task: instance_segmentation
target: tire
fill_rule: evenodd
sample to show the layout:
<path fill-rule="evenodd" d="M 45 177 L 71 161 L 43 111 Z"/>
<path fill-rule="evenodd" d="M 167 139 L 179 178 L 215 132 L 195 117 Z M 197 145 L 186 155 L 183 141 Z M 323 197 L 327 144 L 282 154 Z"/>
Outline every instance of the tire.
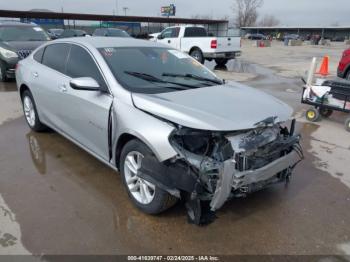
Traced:
<path fill-rule="evenodd" d="M 6 75 L 6 68 L 2 61 L 0 61 L 0 82 L 7 82 L 8 80 L 7 76 Z"/>
<path fill-rule="evenodd" d="M 219 66 L 225 66 L 227 64 L 228 60 L 229 59 L 220 58 L 216 58 L 218 59 L 215 59 L 216 64 Z"/>
<path fill-rule="evenodd" d="M 319 118 L 320 114 L 318 110 L 314 108 L 309 108 L 306 112 L 306 119 L 311 122 L 316 122 Z"/>
<path fill-rule="evenodd" d="M 120 161 L 120 172 L 122 176 L 122 179 L 129 197 L 135 206 L 145 213 L 150 214 L 158 214 L 168 209 L 177 202 L 177 198 L 171 195 L 167 192 L 152 184 L 140 178 L 137 178 L 137 170 L 142 164 L 143 157 L 147 157 L 156 158 L 150 149 L 140 141 L 135 139 L 128 142 L 122 149 Z M 136 167 L 136 174 L 129 169 L 130 164 L 134 167 Z M 134 159 L 132 160 L 126 160 L 128 159 Z M 148 193 L 145 193 L 147 189 Z"/>
<path fill-rule="evenodd" d="M 333 110 L 326 108 L 319 108 L 319 110 L 318 110 L 320 115 L 326 118 L 330 117 L 333 113 Z"/>
<path fill-rule="evenodd" d="M 197 48 L 193 49 L 190 53 L 191 58 L 192 57 L 202 64 L 204 64 L 204 58 L 203 54 L 201 50 Z"/>
<path fill-rule="evenodd" d="M 350 132 L 350 118 L 347 118 L 345 122 L 345 127 L 346 131 Z"/>
<path fill-rule="evenodd" d="M 345 76 L 345 79 L 350 81 L 350 69 L 349 69 Z"/>
<path fill-rule="evenodd" d="M 33 97 L 30 91 L 29 90 L 25 90 L 22 95 L 22 102 L 23 110 L 27 124 L 34 131 L 39 132 L 46 131 L 47 127 L 43 124 L 41 123 L 37 112 L 37 108 Z"/>

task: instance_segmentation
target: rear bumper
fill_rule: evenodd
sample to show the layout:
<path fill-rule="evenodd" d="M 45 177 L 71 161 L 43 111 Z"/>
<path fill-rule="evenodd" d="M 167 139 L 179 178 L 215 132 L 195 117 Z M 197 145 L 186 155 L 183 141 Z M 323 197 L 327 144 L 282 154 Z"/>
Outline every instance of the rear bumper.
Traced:
<path fill-rule="evenodd" d="M 236 57 L 241 56 L 241 51 L 236 51 L 234 52 L 229 52 L 213 53 L 204 53 L 204 57 L 207 59 L 215 59 L 219 58 L 224 59 L 234 59 Z"/>
<path fill-rule="evenodd" d="M 278 159 L 263 167 L 259 169 L 240 172 L 234 171 L 235 164 L 232 160 L 228 160 L 224 162 L 224 167 L 220 173 L 220 177 L 213 197 L 210 204 L 211 210 L 214 211 L 222 207 L 223 204 L 230 198 L 231 192 L 239 189 L 243 188 L 249 191 L 249 187 L 261 183 L 265 185 L 271 184 L 280 180 L 276 177 L 280 172 L 287 170 L 295 166 L 301 159 L 297 152 L 293 150 L 292 152 L 285 156 Z M 275 176 L 277 180 L 272 180 Z"/>

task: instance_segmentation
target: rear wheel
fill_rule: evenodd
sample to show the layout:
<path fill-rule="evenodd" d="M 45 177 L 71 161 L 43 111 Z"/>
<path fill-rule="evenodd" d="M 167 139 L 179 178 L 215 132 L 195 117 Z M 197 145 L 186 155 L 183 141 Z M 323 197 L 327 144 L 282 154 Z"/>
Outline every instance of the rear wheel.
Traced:
<path fill-rule="evenodd" d="M 25 90 L 22 95 L 22 101 L 23 109 L 26 121 L 30 128 L 35 131 L 38 132 L 46 130 L 48 128 L 43 124 L 41 123 L 39 118 L 34 100 L 32 95 L 30 91 L 29 90 Z"/>
<path fill-rule="evenodd" d="M 309 108 L 306 112 L 306 118 L 308 121 L 315 122 L 319 119 L 320 114 L 319 111 L 314 108 Z"/>
<path fill-rule="evenodd" d="M 127 190 L 129 196 L 133 203 L 142 211 L 149 214 L 158 214 L 174 205 L 176 203 L 177 199 L 155 185 L 143 179 L 138 176 L 139 171 L 142 166 L 142 160 L 146 157 L 155 159 L 155 156 L 149 148 L 139 140 L 135 139 L 127 143 L 122 150 L 120 165 L 120 170 L 124 184 Z"/>
<path fill-rule="evenodd" d="M 350 81 L 350 70 L 348 70 L 348 71 L 345 78 Z"/>
<path fill-rule="evenodd" d="M 193 49 L 190 53 L 191 58 L 192 57 L 202 64 L 204 64 L 204 58 L 203 54 L 201 50 L 197 48 Z"/>
<path fill-rule="evenodd" d="M 216 59 L 215 60 L 216 64 L 219 66 L 225 66 L 227 64 L 228 60 L 229 59 L 222 58 L 218 58 Z"/>
<path fill-rule="evenodd" d="M 319 111 L 320 115 L 326 118 L 330 117 L 332 115 L 333 111 L 333 110 L 326 108 L 319 108 Z"/>

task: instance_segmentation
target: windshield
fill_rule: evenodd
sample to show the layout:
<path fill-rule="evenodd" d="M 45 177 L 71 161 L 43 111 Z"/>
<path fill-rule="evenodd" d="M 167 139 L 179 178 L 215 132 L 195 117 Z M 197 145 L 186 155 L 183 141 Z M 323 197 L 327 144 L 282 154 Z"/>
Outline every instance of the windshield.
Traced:
<path fill-rule="evenodd" d="M 170 92 L 178 90 L 185 90 L 223 84 L 212 72 L 191 57 L 179 51 L 171 49 L 155 47 L 124 47 L 116 48 L 112 47 L 110 48 L 100 48 L 99 50 L 102 55 L 111 69 L 116 79 L 127 89 L 132 92 L 143 93 L 159 93 Z"/>
<path fill-rule="evenodd" d="M 48 35 L 45 33 L 43 29 L 39 27 L 19 26 L 9 26 L 7 27 L 0 27 L 0 40 L 3 41 L 48 41 L 49 39 Z"/>

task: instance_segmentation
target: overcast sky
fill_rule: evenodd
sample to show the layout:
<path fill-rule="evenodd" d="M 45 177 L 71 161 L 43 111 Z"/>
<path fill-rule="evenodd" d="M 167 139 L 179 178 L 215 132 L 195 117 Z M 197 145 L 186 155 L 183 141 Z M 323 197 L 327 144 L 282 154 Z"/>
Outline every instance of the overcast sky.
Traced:
<path fill-rule="evenodd" d="M 341 25 L 350 26 L 350 0 L 265 0 L 264 6 L 260 10 L 260 15 L 271 14 L 277 17 L 283 25 L 306 25 L 310 26 L 329 25 L 337 22 Z M 123 7 L 129 7 L 128 15 L 156 16 L 160 14 L 160 7 L 174 2 L 177 7 L 177 17 L 190 17 L 197 14 L 204 15 L 211 15 L 215 18 L 221 18 L 225 16 L 233 17 L 232 7 L 234 0 L 136 0 L 118 0 L 119 14 L 123 14 Z M 65 12 L 97 13 L 100 14 L 113 14 L 116 4 L 116 0 L 0 0 L 0 9 L 4 9 L 27 10 L 36 8 L 47 9 L 54 11 L 61 11 L 62 5 Z"/>

